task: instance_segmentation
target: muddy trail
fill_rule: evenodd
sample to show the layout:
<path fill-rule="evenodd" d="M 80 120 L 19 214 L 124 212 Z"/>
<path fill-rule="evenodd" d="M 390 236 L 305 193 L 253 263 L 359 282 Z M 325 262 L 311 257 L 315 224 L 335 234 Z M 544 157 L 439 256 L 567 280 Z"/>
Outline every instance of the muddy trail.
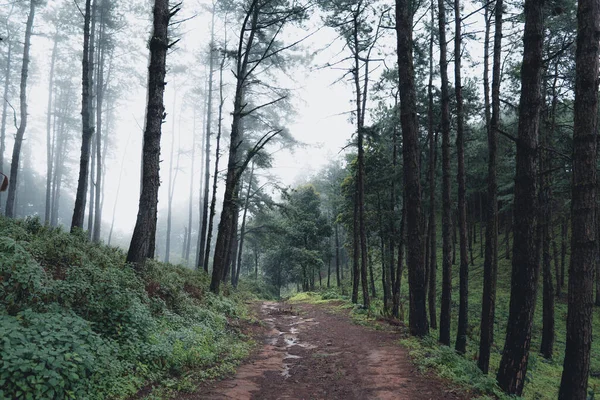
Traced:
<path fill-rule="evenodd" d="M 361 399 L 408 399 L 412 400 L 449 399 L 460 399 L 464 397 L 448 388 L 437 379 L 420 373 L 410 360 L 407 350 L 399 346 L 397 342 L 402 336 L 398 330 L 376 330 L 353 324 L 347 315 L 339 312 L 333 313 L 327 306 L 308 304 L 283 305 L 275 302 L 260 303 L 259 315 L 267 327 L 262 334 L 262 346 L 246 363 L 240 366 L 235 376 L 225 380 L 209 384 L 196 393 L 178 398 L 215 400 L 230 399 L 240 400 L 251 399 L 264 400 L 287 399 L 338 399 L 342 400 Z"/>

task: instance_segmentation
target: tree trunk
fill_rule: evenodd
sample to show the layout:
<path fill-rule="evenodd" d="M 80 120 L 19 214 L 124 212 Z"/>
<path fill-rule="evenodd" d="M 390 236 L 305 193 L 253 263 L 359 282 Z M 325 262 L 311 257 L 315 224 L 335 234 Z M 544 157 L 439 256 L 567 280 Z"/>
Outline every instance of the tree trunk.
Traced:
<path fill-rule="evenodd" d="M 340 267 L 340 263 L 339 256 L 340 258 L 339 243 L 339 227 L 337 223 L 335 225 L 335 249 L 336 271 L 336 278 L 337 288 L 341 287 Z"/>
<path fill-rule="evenodd" d="M 168 0 L 154 0 L 153 21 L 154 29 L 149 43 L 150 57 L 148 85 L 148 99 L 144 137 L 143 152 L 142 184 L 137 219 L 127 257 L 127 262 L 134 263 L 137 269 L 141 268 L 146 259 L 154 258 L 157 216 L 158 194 L 160 183 L 159 171 L 160 167 L 160 147 L 161 129 L 165 113 L 163 100 L 165 84 L 166 66 L 166 56 L 169 48 L 168 35 L 169 21 L 180 8 L 170 9 Z"/>
<path fill-rule="evenodd" d="M 404 247 L 406 234 L 405 229 L 405 218 L 406 212 L 403 207 L 401 216 L 400 227 L 400 231 L 399 233 L 400 237 L 398 245 L 398 256 L 396 276 L 396 280 L 394 281 L 393 292 L 393 306 L 392 311 L 394 317 L 403 319 L 403 315 L 400 311 L 400 295 L 402 279 L 404 258 Z"/>
<path fill-rule="evenodd" d="M 50 224 L 52 183 L 54 153 L 52 133 L 52 113 L 53 101 L 54 79 L 54 72 L 57 54 L 59 37 L 57 32 L 55 35 L 51 58 L 48 88 L 47 115 L 46 122 L 46 139 L 47 153 L 46 151 L 47 161 L 46 190 L 44 222 L 47 226 Z"/>
<path fill-rule="evenodd" d="M 95 180 L 96 154 L 96 145 L 95 141 L 92 141 L 91 146 L 90 168 L 89 187 L 89 206 L 87 228 L 87 236 L 90 241 L 92 239 L 93 225 L 93 219 L 95 208 Z"/>
<path fill-rule="evenodd" d="M 416 106 L 416 97 L 413 58 L 412 51 L 413 42 L 412 33 L 413 11 L 411 3 L 407 0 L 396 0 L 396 24 L 399 79 L 399 86 L 401 105 L 400 109 L 403 140 L 404 180 L 405 204 L 408 211 L 406 216 L 407 240 L 407 261 L 411 301 L 410 318 L 409 325 L 411 334 L 420 337 L 427 335 L 429 331 L 426 303 L 425 275 L 423 259 L 422 233 L 420 227 L 422 216 L 420 174 L 419 162 L 420 154 L 418 135 L 418 120 Z"/>
<path fill-rule="evenodd" d="M 96 243 L 100 242 L 102 218 L 102 207 L 101 200 L 103 188 L 102 184 L 103 180 L 103 154 L 102 149 L 103 143 L 102 139 L 103 129 L 103 116 L 104 88 L 105 84 L 104 77 L 104 70 L 106 47 L 104 33 L 105 26 L 104 19 L 104 11 L 105 7 L 101 5 L 102 9 L 100 19 L 100 26 L 98 34 L 98 63 L 96 85 L 96 158 L 95 201 L 94 227 L 92 237 L 92 241 Z"/>
<path fill-rule="evenodd" d="M 194 109 L 194 118 L 192 138 L 192 149 L 191 160 L 190 177 L 189 188 L 188 211 L 188 226 L 189 228 L 186 233 L 186 246 L 184 252 L 184 259 L 189 267 L 189 262 L 191 250 L 192 229 L 193 219 L 193 212 L 194 176 L 195 162 L 196 140 L 196 109 Z M 207 186 L 210 183 L 206 182 Z"/>
<path fill-rule="evenodd" d="M 237 267 L 235 280 L 233 284 L 236 288 L 239 281 L 243 252 L 243 248 L 245 236 L 245 232 L 247 216 L 251 195 L 251 191 L 254 175 L 255 165 L 253 161 L 251 168 L 246 195 L 243 212 L 242 218 L 242 222 L 240 231 L 239 248 L 237 255 Z"/>
<path fill-rule="evenodd" d="M 440 343 L 449 346 L 450 342 L 451 307 L 452 275 L 452 251 L 453 247 L 452 222 L 452 208 L 450 178 L 450 115 L 449 104 L 447 48 L 446 33 L 446 13 L 444 0 L 438 0 L 438 17 L 440 52 L 441 98 L 442 162 L 443 177 L 442 182 L 442 232 L 443 248 L 442 269 L 443 273 L 440 318 L 440 328 L 439 339 Z"/>
<path fill-rule="evenodd" d="M 429 153 L 429 201 L 430 205 L 429 216 L 429 239 L 430 257 L 429 264 L 425 267 L 429 269 L 429 280 L 428 301 L 430 320 L 430 325 L 432 329 L 437 329 L 436 303 L 437 291 L 437 240 L 436 215 L 436 204 L 435 199 L 436 183 L 435 176 L 437 157 L 437 131 L 434 135 L 434 111 L 433 78 L 434 71 L 433 62 L 434 32 L 435 16 L 435 5 L 433 0 L 430 5 L 431 11 L 431 28 L 429 44 L 429 70 L 428 93 L 428 131 Z"/>
<path fill-rule="evenodd" d="M 224 103 L 223 88 L 223 72 L 226 59 L 226 54 L 223 54 L 219 71 L 219 103 L 218 120 L 215 155 L 215 166 L 212 184 L 212 191 L 209 215 L 209 221 L 207 231 L 206 248 L 205 246 L 203 266 L 205 271 L 207 272 L 208 268 L 212 237 L 213 226 L 215 213 L 218 176 L 220 157 L 220 142 L 222 131 L 222 123 L 223 119 L 222 116 Z"/>
<path fill-rule="evenodd" d="M 541 102 L 541 78 L 543 67 L 543 32 L 544 22 L 542 2 L 535 0 L 525 0 L 525 19 L 523 63 L 521 69 L 521 97 L 519 111 L 519 117 L 514 194 L 514 232 L 510 307 L 504 351 L 497 375 L 499 386 L 509 394 L 521 395 L 526 376 L 539 271 L 539 251 L 536 240 L 538 200 L 537 192 L 538 154 L 538 133 Z"/>
<path fill-rule="evenodd" d="M 27 85 L 29 69 L 31 39 L 35 14 L 35 0 L 31 0 L 26 26 L 22 66 L 21 71 L 20 94 L 20 121 L 15 138 L 11 163 L 11 168 L 8 191 L 6 209 L 5 215 L 10 218 L 15 217 L 15 202 L 18 183 L 18 174 L 21 149 L 28 118 L 27 111 Z"/>
<path fill-rule="evenodd" d="M 94 132 L 94 128 L 92 124 L 92 101 L 90 93 L 92 88 L 91 75 L 91 69 L 90 67 L 93 62 L 90 52 L 90 32 L 91 10 L 91 0 L 86 0 L 85 6 L 84 23 L 84 36 L 83 47 L 82 70 L 82 141 L 79 170 L 79 175 L 75 203 L 71 225 L 71 232 L 77 228 L 82 229 L 85 215 L 86 201 L 89 171 L 89 164 L 91 141 Z"/>
<path fill-rule="evenodd" d="M 212 20 L 211 25 L 211 40 L 209 46 L 209 67 L 208 88 L 206 122 L 205 152 L 204 159 L 204 177 L 202 187 L 204 188 L 202 204 L 202 222 L 199 233 L 200 237 L 199 242 L 197 262 L 196 269 L 203 269 L 208 273 L 208 264 L 205 262 L 206 240 L 208 225 L 209 192 L 210 178 L 210 143 L 212 132 L 212 113 L 214 62 L 214 54 L 215 50 L 214 33 L 215 7 L 213 2 Z M 217 169 L 214 174 L 217 175 Z"/>
<path fill-rule="evenodd" d="M 238 50 L 236 74 L 237 78 L 234 101 L 232 126 L 230 136 L 229 157 L 225 185 L 225 190 L 223 204 L 216 242 L 212 276 L 210 290 L 215 293 L 219 293 L 220 282 L 226 272 L 227 264 L 226 258 L 230 252 L 230 240 L 234 226 L 234 219 L 238 212 L 237 196 L 239 179 L 242 171 L 241 156 L 239 147 L 243 141 L 244 137 L 241 122 L 243 115 L 244 101 L 243 103 L 245 80 L 247 76 L 249 51 L 252 47 L 257 29 L 259 9 L 257 3 L 253 1 L 251 9 L 247 12 L 246 19 L 242 25 Z M 242 43 L 246 31 L 250 31 L 246 43 Z M 248 19 L 251 19 L 250 27 L 247 27 Z"/>
<path fill-rule="evenodd" d="M 573 148 L 572 212 L 571 263 L 569 270 L 568 295 L 567 336 L 563 370 L 559 395 L 559 399 L 583 400 L 587 399 L 587 389 L 590 365 L 590 353 L 592 337 L 593 283 L 595 264 L 596 237 L 595 220 L 596 194 L 596 133 L 597 123 L 599 50 L 598 35 L 600 28 L 600 4 L 593 0 L 579 0 L 577 14 L 578 25 L 576 59 Z"/>
<path fill-rule="evenodd" d="M 468 273 L 469 266 L 467 248 L 468 237 L 467 224 L 466 178 L 464 154 L 464 120 L 462 86 L 461 73 L 461 57 L 462 45 L 461 28 L 462 20 L 460 14 L 460 0 L 454 0 L 455 22 L 455 47 L 454 51 L 455 67 L 455 91 L 456 103 L 457 135 L 456 142 L 458 162 L 457 180 L 458 188 L 458 209 L 459 231 L 460 259 L 460 265 L 459 274 L 460 278 L 459 289 L 459 310 L 457 330 L 457 337 L 455 347 L 456 351 L 460 354 L 464 354 L 466 350 L 468 323 Z"/>
<path fill-rule="evenodd" d="M 498 130 L 500 113 L 501 55 L 503 4 L 503 0 L 497 0 L 494 13 L 495 17 L 495 26 L 492 77 L 492 113 L 488 128 L 488 164 L 487 213 L 484 264 L 484 276 L 480 332 L 481 330 L 478 365 L 484 374 L 489 373 L 489 365 L 491 348 L 494 342 L 494 329 L 498 260 L 498 205 L 497 166 Z M 508 225 L 506 235 L 508 241 Z"/>
<path fill-rule="evenodd" d="M 358 214 L 358 203 L 357 194 L 355 191 L 354 198 L 354 203 L 353 210 L 354 208 L 353 219 L 353 252 L 352 275 L 352 303 L 357 304 L 358 302 L 358 293 L 360 281 L 360 263 L 359 259 L 360 253 L 360 247 Z"/>
<path fill-rule="evenodd" d="M 173 118 L 172 127 L 171 150 L 169 162 L 168 196 L 167 224 L 166 239 L 166 247 L 164 260 L 165 264 L 170 262 L 171 244 L 172 222 L 172 209 L 176 183 L 176 179 L 179 171 L 181 150 L 181 130 L 179 130 L 178 147 L 175 169 L 173 171 L 173 164 L 175 140 L 175 122 L 176 96 L 176 90 L 174 86 L 173 112 L 171 113 Z"/>
<path fill-rule="evenodd" d="M 5 165 L 5 160 L 4 158 L 6 142 L 5 144 L 6 134 L 7 114 L 7 110 L 10 86 L 11 78 L 12 52 L 13 46 L 12 37 L 7 44 L 6 69 L 4 79 L 4 86 L 2 106 L 2 116 L 0 130 L 0 169 L 3 173 Z M 0 192 L 0 203 L 1 205 L 2 194 Z"/>

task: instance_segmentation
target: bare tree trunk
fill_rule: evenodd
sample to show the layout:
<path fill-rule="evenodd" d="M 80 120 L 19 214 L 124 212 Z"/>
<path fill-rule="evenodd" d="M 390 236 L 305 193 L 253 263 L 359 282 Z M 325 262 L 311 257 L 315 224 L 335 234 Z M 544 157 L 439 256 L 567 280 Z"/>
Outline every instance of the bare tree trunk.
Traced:
<path fill-rule="evenodd" d="M 191 250 L 192 229 L 193 219 L 193 204 L 194 182 L 195 157 L 196 145 L 196 109 L 194 109 L 194 118 L 192 140 L 191 169 L 190 170 L 189 196 L 188 205 L 188 225 L 189 229 L 187 230 L 185 240 L 186 240 L 186 244 L 183 257 L 186 261 L 186 265 L 189 265 L 189 261 Z M 208 187 L 208 182 L 206 184 Z"/>
<path fill-rule="evenodd" d="M 96 185 L 95 178 L 96 156 L 96 143 L 94 140 L 91 144 L 90 173 L 89 182 L 89 206 L 87 228 L 87 236 L 90 241 L 92 238 L 94 217 L 95 205 L 95 189 Z"/>
<path fill-rule="evenodd" d="M 573 150 L 573 178 L 571 212 L 572 212 L 571 263 L 569 270 L 568 296 L 567 336 L 563 370 L 559 395 L 559 399 L 584 400 L 589 396 L 587 390 L 590 366 L 590 354 L 592 338 L 593 284 L 596 256 L 596 239 L 595 219 L 596 197 L 596 174 L 597 140 L 596 136 L 598 108 L 598 84 L 599 52 L 598 33 L 600 29 L 600 4 L 594 0 L 579 0 L 577 14 L 578 26 L 576 56 Z"/>
<path fill-rule="evenodd" d="M 525 381 L 531 340 L 531 334 L 539 273 L 539 251 L 536 238 L 538 201 L 537 190 L 538 156 L 537 152 L 541 101 L 541 78 L 543 67 L 543 50 L 544 26 L 543 3 L 536 0 L 525 0 L 525 18 L 523 63 L 521 69 L 521 97 L 519 111 L 519 118 L 514 195 L 514 233 L 512 267 L 510 308 L 504 349 L 497 376 L 499 386 L 509 394 L 521 395 Z"/>
<path fill-rule="evenodd" d="M 219 101 L 218 122 L 216 143 L 215 156 L 215 166 L 212 187 L 212 191 L 209 215 L 209 220 L 207 232 L 206 248 L 204 254 L 205 255 L 203 264 L 206 272 L 208 268 L 212 236 L 213 227 L 215 212 L 217 188 L 220 154 L 220 141 L 222 133 L 223 109 L 224 104 L 223 87 L 223 72 L 226 59 L 226 55 L 224 52 L 219 69 Z"/>
<path fill-rule="evenodd" d="M 4 76 L 4 88 L 2 102 L 2 115 L 0 124 L 0 170 L 4 172 L 5 162 L 5 146 L 7 118 L 7 110 L 11 78 L 11 73 L 13 41 L 12 38 L 7 38 L 6 68 Z M 0 206 L 2 199 L 2 193 L 0 193 Z M 10 13 L 12 15 L 12 7 Z"/>
<path fill-rule="evenodd" d="M 403 313 L 401 309 L 400 296 L 401 287 L 403 270 L 404 256 L 404 247 L 406 234 L 405 229 L 405 218 L 406 212 L 403 207 L 401 216 L 400 227 L 400 231 L 399 233 L 400 237 L 398 245 L 398 256 L 396 276 L 396 280 L 394 281 L 393 292 L 393 306 L 392 311 L 394 317 L 403 319 Z"/>
<path fill-rule="evenodd" d="M 429 331 L 426 302 L 425 274 L 423 262 L 423 241 L 420 223 L 422 216 L 421 193 L 419 159 L 418 121 L 416 107 L 416 97 L 413 58 L 412 51 L 413 42 L 412 33 L 413 11 L 411 3 L 406 0 L 396 0 L 396 23 L 399 83 L 401 105 L 400 109 L 403 140 L 404 180 L 405 203 L 408 211 L 406 216 L 407 240 L 407 261 L 411 302 L 409 326 L 411 334 L 420 337 L 427 335 Z"/>
<path fill-rule="evenodd" d="M 172 224 L 172 206 L 175 183 L 173 171 L 173 167 L 175 143 L 175 119 L 176 101 L 177 97 L 175 85 L 173 83 L 173 110 L 171 113 L 172 120 L 171 137 L 171 141 L 169 163 L 168 188 L 167 220 L 166 241 L 166 246 L 164 258 L 165 263 L 170 263 L 170 251 Z M 178 151 L 177 163 L 179 163 L 179 153 Z"/>
<path fill-rule="evenodd" d="M 104 72 L 105 56 L 106 50 L 104 32 L 105 28 L 103 0 L 101 0 L 101 5 L 102 9 L 100 19 L 100 26 L 98 36 L 98 61 L 96 87 L 96 177 L 95 204 L 96 210 L 94 216 L 94 227 L 92 237 L 92 241 L 97 243 L 100 241 L 102 218 L 101 198 L 103 189 L 102 185 L 103 179 L 103 154 L 102 150 L 103 144 L 102 140 L 103 130 L 103 121 L 102 117 L 104 97 Z"/>
<path fill-rule="evenodd" d="M 454 52 L 455 74 L 455 91 L 456 103 L 457 135 L 456 142 L 458 162 L 457 180 L 458 188 L 458 210 L 459 230 L 460 262 L 459 305 L 459 311 L 457 329 L 457 337 L 455 347 L 456 351 L 460 354 L 464 354 L 466 350 L 468 323 L 468 278 L 469 266 L 467 250 L 468 235 L 467 216 L 466 183 L 466 178 L 464 154 L 464 118 L 461 71 L 461 57 L 462 45 L 461 28 L 462 20 L 460 14 L 460 0 L 454 0 L 455 22 L 455 45 Z"/>
<path fill-rule="evenodd" d="M 236 74 L 237 78 L 234 101 L 232 126 L 230 136 L 229 154 L 222 211 L 218 231 L 213 262 L 213 269 L 210 290 L 218 294 L 221 281 L 227 272 L 227 258 L 231 252 L 230 238 L 234 229 L 235 217 L 238 213 L 237 197 L 239 180 L 242 171 L 241 156 L 239 147 L 245 137 L 241 126 L 244 104 L 244 93 L 248 69 L 249 51 L 252 47 L 257 30 L 259 11 L 259 5 L 254 1 L 248 11 L 241 29 L 239 47 L 238 45 Z M 246 31 L 249 31 L 248 39 L 243 43 Z M 250 20 L 250 26 L 247 25 Z"/>
<path fill-rule="evenodd" d="M 487 215 L 485 243 L 484 276 L 482 307 L 480 330 L 481 330 L 478 365 L 484 374 L 489 373 L 489 363 L 491 350 L 494 340 L 494 329 L 498 260 L 498 232 L 497 165 L 498 129 L 500 114 L 500 95 L 502 24 L 503 12 L 503 0 L 497 0 L 494 13 L 495 17 L 495 25 L 492 82 L 492 113 L 488 127 L 488 162 Z M 508 226 L 506 235 L 508 239 Z"/>
<path fill-rule="evenodd" d="M 212 20 L 211 25 L 211 40 L 209 46 L 209 65 L 208 88 L 206 120 L 206 130 L 204 164 L 204 176 L 203 185 L 204 191 L 202 205 L 202 222 L 199 233 L 200 237 L 198 251 L 197 263 L 196 268 L 199 269 L 203 268 L 208 274 L 208 264 L 203 265 L 199 263 L 204 263 L 205 257 L 206 240 L 208 224 L 209 193 L 210 177 L 210 143 L 212 132 L 212 112 L 213 108 L 212 104 L 213 96 L 214 55 L 215 50 L 214 32 L 215 6 L 213 2 Z M 215 169 L 215 176 L 218 172 Z"/>
<path fill-rule="evenodd" d="M 81 150 L 79 176 L 75 203 L 71 225 L 71 232 L 78 228 L 83 230 L 85 212 L 89 170 L 90 147 L 94 129 L 92 122 L 92 106 L 91 91 L 92 81 L 91 76 L 93 60 L 90 49 L 91 0 L 86 0 L 85 6 L 84 25 L 84 36 L 82 66 L 82 142 Z"/>
<path fill-rule="evenodd" d="M 237 267 L 233 284 L 234 287 L 237 287 L 239 280 L 241 266 L 243 253 L 243 248 L 245 236 L 245 231 L 247 216 L 248 209 L 251 196 L 251 190 L 253 182 L 255 165 L 252 161 L 250 174 L 248 182 L 248 186 L 244 203 L 242 222 L 240 230 L 239 248 L 237 252 Z"/>
<path fill-rule="evenodd" d="M 337 223 L 335 225 L 335 248 L 336 270 L 336 278 L 337 288 L 341 287 L 340 265 L 340 261 L 339 259 L 340 255 L 339 234 L 339 227 Z"/>
<path fill-rule="evenodd" d="M 59 37 L 57 32 L 55 33 L 51 58 L 48 88 L 48 95 L 47 110 L 46 127 L 47 153 L 46 151 L 47 161 L 46 190 L 45 209 L 44 223 L 49 226 L 51 214 L 51 201 L 52 183 L 53 167 L 54 149 L 52 145 L 53 141 L 52 134 L 52 113 L 53 101 L 54 79 L 54 70 L 56 61 Z"/>
<path fill-rule="evenodd" d="M 21 149 L 28 118 L 27 111 L 27 85 L 29 69 L 31 39 L 33 27 L 33 23 L 35 14 L 35 0 L 30 0 L 30 7 L 26 25 L 22 66 L 21 71 L 20 94 L 20 123 L 15 138 L 12 156 L 8 193 L 7 198 L 6 210 L 5 215 L 10 218 L 15 217 L 15 202 L 18 183 L 18 174 Z"/>
<path fill-rule="evenodd" d="M 452 208 L 450 178 L 450 117 L 449 102 L 447 49 L 446 32 L 446 13 L 444 0 L 438 0 L 438 18 L 440 53 L 441 99 L 442 167 L 443 178 L 442 183 L 442 232 L 443 248 L 442 269 L 443 273 L 442 286 L 439 342 L 449 347 L 450 341 L 451 307 L 452 273 L 452 252 L 453 246 L 452 229 Z"/>
<path fill-rule="evenodd" d="M 435 176 L 437 156 L 437 131 L 434 135 L 434 114 L 433 75 L 434 71 L 433 62 L 434 32 L 435 21 L 434 17 L 435 9 L 434 1 L 432 0 L 430 5 L 431 11 L 431 29 L 429 41 L 429 70 L 428 93 L 428 131 L 429 153 L 429 201 L 430 205 L 429 216 L 429 230 L 430 234 L 428 238 L 431 256 L 429 262 L 426 266 L 429 270 L 429 281 L 428 302 L 430 321 L 430 325 L 432 329 L 437 329 L 436 303 L 437 291 L 437 249 L 436 206 L 435 197 L 436 185 Z"/>
<path fill-rule="evenodd" d="M 149 43 L 150 51 L 150 57 L 148 87 L 148 100 L 144 138 L 143 153 L 142 186 L 136 223 L 127 257 L 127 262 L 134 263 L 137 269 L 142 268 L 146 258 L 154 258 L 157 216 L 158 192 L 160 181 L 159 171 L 160 165 L 160 146 L 161 130 L 165 112 L 163 99 L 165 86 L 166 64 L 166 58 L 169 47 L 168 30 L 169 21 L 179 10 L 178 5 L 173 8 L 169 8 L 169 0 L 155 0 L 154 4 L 153 19 L 154 30 Z"/>
<path fill-rule="evenodd" d="M 354 208 L 353 217 L 353 252 L 352 275 L 352 303 L 357 304 L 358 302 L 358 293 L 360 281 L 360 237 L 359 239 L 358 204 L 357 194 L 355 190 L 353 201 L 354 201 L 353 210 Z"/>

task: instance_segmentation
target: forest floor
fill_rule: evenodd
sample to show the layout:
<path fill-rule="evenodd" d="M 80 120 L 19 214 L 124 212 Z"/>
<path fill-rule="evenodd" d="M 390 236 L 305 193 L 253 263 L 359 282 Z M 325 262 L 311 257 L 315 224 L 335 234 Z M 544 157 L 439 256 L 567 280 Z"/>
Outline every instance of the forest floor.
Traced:
<path fill-rule="evenodd" d="M 180 399 L 200 399 L 211 400 L 234 399 L 238 400 L 251 399 L 269 400 L 282 399 L 409 399 L 413 400 L 448 399 L 462 399 L 470 397 L 432 375 L 422 374 L 412 362 L 407 350 L 398 344 L 398 340 L 405 336 L 401 328 L 375 322 L 371 327 L 360 326 L 351 321 L 348 310 L 336 307 L 334 303 L 322 304 L 261 302 L 256 304 L 255 309 L 262 327 L 256 334 L 260 344 L 252 357 L 239 367 L 235 376 L 224 380 L 205 384 L 195 393 L 176 396 Z"/>

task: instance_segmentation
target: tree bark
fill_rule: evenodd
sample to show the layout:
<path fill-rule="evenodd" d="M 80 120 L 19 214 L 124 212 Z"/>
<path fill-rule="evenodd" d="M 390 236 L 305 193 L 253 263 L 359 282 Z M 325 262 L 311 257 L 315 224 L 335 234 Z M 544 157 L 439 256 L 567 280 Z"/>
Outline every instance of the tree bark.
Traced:
<path fill-rule="evenodd" d="M 223 204 L 215 248 L 215 253 L 213 261 L 213 269 L 210 290 L 215 293 L 219 292 L 220 283 L 227 269 L 227 257 L 230 252 L 230 240 L 234 226 L 234 217 L 238 213 L 237 194 L 237 188 L 242 167 L 241 162 L 240 146 L 243 141 L 243 132 L 241 124 L 244 105 L 243 101 L 247 75 L 250 50 L 252 48 L 257 30 L 259 9 L 257 2 L 253 1 L 242 25 L 240 35 L 237 56 L 236 77 L 237 77 L 234 101 L 232 126 L 230 136 L 230 142 Z M 249 32 L 246 42 L 244 44 L 245 32 Z M 250 26 L 247 25 L 250 20 Z"/>
<path fill-rule="evenodd" d="M 437 131 L 434 135 L 434 111 L 433 78 L 434 71 L 433 62 L 434 32 L 435 16 L 435 5 L 433 0 L 430 5 L 431 11 L 431 29 L 429 43 L 429 70 L 428 93 L 428 131 L 429 153 L 429 201 L 430 205 L 429 216 L 429 241 L 430 255 L 429 265 L 425 265 L 429 270 L 429 280 L 428 301 L 430 320 L 430 325 L 432 329 L 437 329 L 436 303 L 437 291 L 437 240 L 436 215 L 436 204 L 435 199 L 436 183 L 435 176 L 437 156 Z"/>
<path fill-rule="evenodd" d="M 89 170 L 89 164 L 91 141 L 94 132 L 94 128 L 92 124 L 91 97 L 91 65 L 93 61 L 90 56 L 90 33 L 91 11 L 91 0 L 86 0 L 85 6 L 84 23 L 84 33 L 82 65 L 82 141 L 79 170 L 79 175 L 75 203 L 71 225 L 72 233 L 76 228 L 83 229 L 85 212 Z"/>
<path fill-rule="evenodd" d="M 6 68 L 4 78 L 4 87 L 2 103 L 2 115 L 0 123 L 0 168 L 1 172 L 4 172 L 5 163 L 5 159 L 4 157 L 6 148 L 5 148 L 7 117 L 7 110 L 11 78 L 11 73 L 13 41 L 12 38 L 8 38 L 7 45 Z M 0 192 L 0 203 L 1 205 L 2 194 Z"/>
<path fill-rule="evenodd" d="M 245 236 L 245 232 L 247 217 L 251 195 L 251 190 L 253 182 L 254 175 L 255 163 L 252 161 L 250 174 L 248 182 L 248 186 L 244 203 L 243 213 L 242 218 L 242 222 L 240 230 L 239 248 L 237 254 L 237 266 L 235 278 L 233 285 L 236 288 L 239 281 L 243 252 L 243 248 Z"/>
<path fill-rule="evenodd" d="M 20 94 L 20 121 L 15 138 L 12 156 L 10 176 L 5 215 L 10 218 L 15 218 L 15 213 L 16 194 L 18 183 L 18 174 L 21 149 L 28 118 L 27 111 L 27 85 L 29 69 L 31 39 L 33 28 L 33 23 L 35 15 L 35 0 L 30 0 L 30 6 L 26 26 L 22 65 L 21 71 Z"/>
<path fill-rule="evenodd" d="M 497 376 L 499 386 L 509 394 L 521 395 L 526 376 L 539 272 L 539 251 L 536 238 L 538 201 L 537 188 L 538 158 L 538 142 L 540 111 L 542 101 L 541 90 L 541 77 L 543 69 L 543 47 L 544 31 L 543 2 L 536 0 L 525 0 L 525 21 L 523 62 L 521 69 L 521 97 L 519 109 L 519 119 L 516 160 L 516 171 L 514 191 L 514 232 L 510 304 L 505 345 Z"/>
<path fill-rule="evenodd" d="M 146 259 L 154 258 L 157 216 L 158 194 L 160 183 L 159 171 L 160 167 L 160 147 L 161 129 L 165 115 L 165 111 L 163 99 L 164 95 L 166 68 L 166 58 L 169 47 L 168 34 L 169 19 L 176 14 L 179 8 L 171 9 L 169 5 L 169 0 L 155 0 L 153 14 L 153 33 L 149 42 L 150 52 L 150 57 L 148 85 L 148 99 L 143 149 L 142 187 L 137 218 L 126 262 L 133 263 L 139 271 Z"/>
<path fill-rule="evenodd" d="M 488 164 L 487 213 L 484 264 L 484 276 L 481 319 L 480 329 L 481 333 L 480 340 L 478 366 L 484 374 L 488 374 L 491 349 L 494 342 L 494 329 L 498 260 L 498 210 L 497 165 L 498 132 L 500 113 L 501 55 L 503 4 L 503 0 L 496 0 L 495 11 L 495 24 L 492 76 L 492 112 L 488 127 Z M 508 236 L 508 227 L 506 235 Z"/>
<path fill-rule="evenodd" d="M 58 48 L 59 37 L 58 33 L 55 33 L 54 38 L 54 42 L 51 57 L 49 78 L 48 87 L 47 115 L 46 122 L 46 139 L 47 153 L 46 151 L 47 161 L 46 188 L 44 223 L 50 225 L 52 182 L 54 153 L 52 133 L 52 112 L 53 102 L 54 80 L 54 72 Z M 0 164 L 0 168 L 2 168 L 2 164 Z"/>
<path fill-rule="evenodd" d="M 559 395 L 559 399 L 583 400 L 587 399 L 587 389 L 590 366 L 590 353 L 592 338 L 593 282 L 595 266 L 596 237 L 595 220 L 596 194 L 596 137 L 598 102 L 599 35 L 600 29 L 600 3 L 595 0 L 579 0 L 577 12 L 578 30 L 577 34 L 573 148 L 572 210 L 571 263 L 569 270 L 568 295 L 567 336 L 563 370 Z"/>
<path fill-rule="evenodd" d="M 457 178 L 458 190 L 458 208 L 459 230 L 460 262 L 459 277 L 460 275 L 459 292 L 459 310 L 457 330 L 457 337 L 455 347 L 456 351 L 460 354 L 464 354 L 466 350 L 468 323 L 468 273 L 469 266 L 467 249 L 468 241 L 467 212 L 466 189 L 466 178 L 464 154 L 464 118 L 461 71 L 461 57 L 462 45 L 461 28 L 462 20 L 460 14 L 460 0 L 454 0 L 455 22 L 455 46 L 454 50 L 455 72 L 455 86 L 456 108 L 457 132 L 456 142 L 458 162 Z"/>
<path fill-rule="evenodd" d="M 208 218 L 208 229 L 206 235 L 206 249 L 204 253 L 204 262 L 205 270 L 208 270 L 208 262 L 210 255 L 210 248 L 212 239 L 213 223 L 215 216 L 215 208 L 217 200 L 217 181 L 219 174 L 219 162 L 221 158 L 221 135 L 223 127 L 223 107 L 225 100 L 223 96 L 223 71 L 225 67 L 226 55 L 224 52 L 221 60 L 221 64 L 219 67 L 219 119 L 217 122 L 217 135 L 215 153 L 215 172 L 212 183 L 212 193 L 210 203 L 210 210 Z M 225 40 L 225 47 L 227 47 L 227 40 Z"/>
<path fill-rule="evenodd" d="M 103 115 L 104 93 L 105 86 L 104 69 L 106 50 L 105 38 L 104 34 L 105 28 L 105 8 L 102 0 L 101 5 L 100 26 L 98 34 L 98 61 L 96 85 L 96 159 L 95 205 L 94 224 L 92 237 L 92 241 L 96 243 L 100 242 L 102 219 L 102 207 L 101 200 L 103 189 L 103 137 Z"/>
<path fill-rule="evenodd" d="M 400 101 L 400 110 L 403 141 L 404 177 L 404 188 L 406 209 L 407 247 L 407 261 L 411 301 L 409 326 L 411 335 L 422 337 L 428 334 L 429 330 L 426 303 L 425 276 L 421 226 L 422 214 L 419 160 L 420 158 L 418 124 L 413 57 L 413 40 L 412 33 L 413 11 L 411 3 L 407 0 L 396 0 L 396 24 Z"/>
<path fill-rule="evenodd" d="M 453 247 L 452 222 L 452 208 L 450 178 L 450 117 L 449 102 L 447 49 L 446 32 L 446 13 L 444 0 L 438 0 L 438 18 L 440 53 L 441 99 L 441 122 L 442 144 L 442 234 L 443 248 L 442 269 L 443 273 L 440 318 L 440 328 L 439 339 L 440 343 L 449 346 L 450 342 L 451 307 L 452 275 L 452 251 Z"/>
<path fill-rule="evenodd" d="M 214 62 L 215 43 L 214 36 L 215 4 L 213 6 L 211 28 L 211 40 L 209 46 L 209 66 L 208 89 L 207 101 L 206 122 L 206 128 L 204 163 L 204 175 L 203 186 L 204 190 L 202 204 L 202 222 L 199 233 L 200 236 L 196 269 L 203 269 L 208 273 L 208 266 L 205 262 L 206 240 L 208 225 L 209 194 L 210 178 L 210 144 L 212 132 L 212 113 Z M 215 169 L 215 175 L 218 173 Z"/>

